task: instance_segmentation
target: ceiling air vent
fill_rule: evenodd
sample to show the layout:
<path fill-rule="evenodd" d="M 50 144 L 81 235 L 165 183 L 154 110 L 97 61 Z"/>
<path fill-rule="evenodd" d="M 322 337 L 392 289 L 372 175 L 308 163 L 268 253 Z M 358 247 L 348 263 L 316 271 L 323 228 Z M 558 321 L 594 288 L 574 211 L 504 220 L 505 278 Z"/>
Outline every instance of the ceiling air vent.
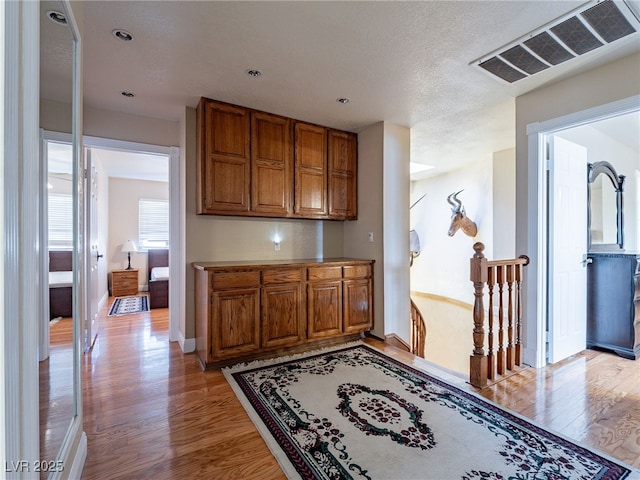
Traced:
<path fill-rule="evenodd" d="M 508 83 L 513 83 L 592 51 L 639 31 L 640 23 L 626 3 L 609 0 L 588 3 L 580 9 L 572 12 L 504 47 L 472 63 L 494 76 Z"/>

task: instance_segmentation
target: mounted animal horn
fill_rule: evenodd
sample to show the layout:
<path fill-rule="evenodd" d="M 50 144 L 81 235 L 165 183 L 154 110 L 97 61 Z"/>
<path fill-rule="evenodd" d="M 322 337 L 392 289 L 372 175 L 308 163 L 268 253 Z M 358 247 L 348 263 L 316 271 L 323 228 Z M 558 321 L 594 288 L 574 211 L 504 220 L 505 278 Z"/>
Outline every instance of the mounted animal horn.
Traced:
<path fill-rule="evenodd" d="M 453 236 L 459 228 L 467 235 L 471 237 L 475 237 L 477 233 L 477 225 L 466 216 L 464 208 L 461 201 L 457 197 L 463 190 L 451 194 L 447 197 L 447 201 L 452 207 L 452 212 L 451 223 L 449 228 L 448 235 Z"/>
<path fill-rule="evenodd" d="M 448 203 L 453 207 L 452 211 L 459 211 L 463 209 L 462 203 L 458 198 L 457 200 L 457 195 L 463 191 L 464 190 L 460 190 L 460 191 L 450 194 L 447 198 Z"/>

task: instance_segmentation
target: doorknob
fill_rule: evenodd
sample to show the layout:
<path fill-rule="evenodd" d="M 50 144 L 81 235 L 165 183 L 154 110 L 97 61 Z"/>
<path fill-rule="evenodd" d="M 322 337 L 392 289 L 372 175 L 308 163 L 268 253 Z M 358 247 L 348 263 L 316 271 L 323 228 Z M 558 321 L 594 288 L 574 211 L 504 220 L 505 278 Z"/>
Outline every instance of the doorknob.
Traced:
<path fill-rule="evenodd" d="M 593 263 L 593 258 L 588 257 L 586 253 L 585 255 L 584 253 L 582 263 L 583 267 L 587 267 L 587 265 Z"/>
<path fill-rule="evenodd" d="M 98 260 L 104 256 L 105 255 L 99 254 L 99 251 L 96 251 L 96 256 L 97 260 Z"/>

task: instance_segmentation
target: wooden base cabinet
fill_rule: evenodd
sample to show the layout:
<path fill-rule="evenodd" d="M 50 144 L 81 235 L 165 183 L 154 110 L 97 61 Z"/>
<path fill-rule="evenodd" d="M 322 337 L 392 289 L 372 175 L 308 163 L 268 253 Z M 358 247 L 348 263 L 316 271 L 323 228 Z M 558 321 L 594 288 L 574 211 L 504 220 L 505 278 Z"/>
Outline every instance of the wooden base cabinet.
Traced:
<path fill-rule="evenodd" d="M 195 281 L 196 351 L 203 367 L 221 365 L 259 357 L 275 351 L 304 347 L 308 343 L 356 335 L 373 327 L 373 260 L 334 259 L 334 260 L 263 263 L 232 265 L 222 262 L 194 263 Z"/>
<path fill-rule="evenodd" d="M 304 302 L 301 283 L 302 275 L 300 268 L 286 268 L 284 269 L 265 269 L 262 273 L 263 282 L 261 302 L 262 310 L 261 320 L 262 346 L 266 348 L 296 345 L 304 341 L 305 333 L 303 318 Z"/>

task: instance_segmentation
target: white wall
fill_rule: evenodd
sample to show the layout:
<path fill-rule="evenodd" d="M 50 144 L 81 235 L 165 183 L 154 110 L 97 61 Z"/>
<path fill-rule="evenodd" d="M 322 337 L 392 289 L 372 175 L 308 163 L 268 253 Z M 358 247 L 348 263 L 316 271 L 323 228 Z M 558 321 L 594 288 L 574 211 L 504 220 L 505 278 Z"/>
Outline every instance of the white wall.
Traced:
<path fill-rule="evenodd" d="M 560 132 L 556 135 L 587 148 L 587 162 L 592 163 L 600 161 L 608 161 L 615 169 L 618 174 L 625 176 L 623 209 L 624 215 L 624 243 L 625 250 L 640 251 L 640 241 L 638 234 L 637 218 L 640 201 L 635 180 L 635 175 L 640 165 L 640 151 L 623 144 L 588 124 Z M 615 194 L 606 205 L 611 209 L 615 212 Z M 605 184 L 605 191 L 612 192 L 611 184 L 608 179 Z M 640 138 L 640 132 L 636 132 L 636 136 Z"/>
<path fill-rule="evenodd" d="M 439 295 L 473 304 L 473 287 L 469 279 L 469 260 L 474 253 L 472 246 L 476 242 L 481 241 L 486 245 L 485 256 L 493 259 L 493 168 L 491 159 L 477 161 L 459 169 L 436 176 L 414 182 L 412 196 L 416 199 L 426 192 L 426 197 L 411 210 L 411 225 L 419 234 L 422 252 L 415 260 L 411 272 L 411 290 Z M 472 238 L 466 235 L 460 230 L 452 237 L 448 236 L 451 217 L 451 207 L 447 202 L 448 195 L 461 190 L 465 190 L 456 197 L 462 202 L 468 217 L 479 227 L 476 237 Z"/>
<path fill-rule="evenodd" d="M 385 299 L 384 310 L 384 334 L 394 333 L 410 344 L 410 290 L 409 267 L 409 213 L 408 209 L 410 185 L 409 174 L 410 146 L 410 130 L 405 127 L 384 122 L 383 165 L 383 207 L 384 295 Z"/>

